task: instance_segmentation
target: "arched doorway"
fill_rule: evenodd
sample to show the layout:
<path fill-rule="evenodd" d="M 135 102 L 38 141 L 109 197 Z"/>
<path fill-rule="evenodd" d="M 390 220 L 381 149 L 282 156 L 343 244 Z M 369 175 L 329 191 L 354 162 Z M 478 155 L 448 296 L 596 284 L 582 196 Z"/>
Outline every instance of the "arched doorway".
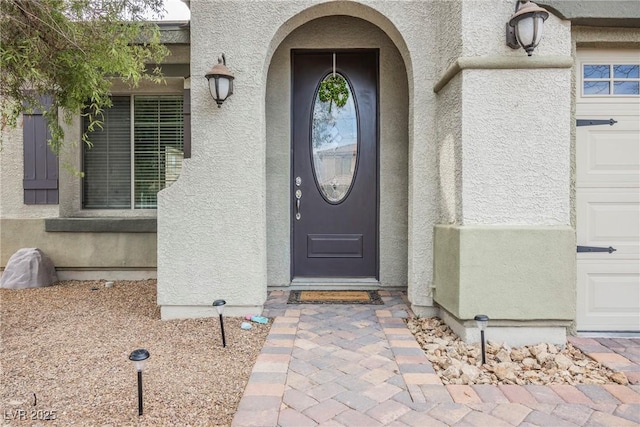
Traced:
<path fill-rule="evenodd" d="M 388 286 L 401 287 L 407 285 L 408 109 L 409 101 L 407 75 L 401 54 L 387 34 L 375 25 L 362 19 L 346 16 L 328 16 L 309 21 L 292 31 L 279 45 L 272 56 L 268 73 L 266 99 L 266 136 L 267 258 L 269 286 L 340 286 L 356 287 Z M 293 88 L 292 84 L 292 52 L 316 52 L 329 58 L 333 52 L 352 53 L 360 50 L 372 52 L 376 58 L 370 65 L 380 75 L 374 81 L 376 113 L 363 113 L 362 118 L 367 118 L 377 139 L 368 149 L 373 153 L 373 175 L 367 181 L 376 180 L 368 187 L 374 200 L 372 205 L 363 208 L 362 213 L 371 214 L 375 225 L 373 247 L 373 266 L 363 273 L 350 274 L 348 269 L 331 274 L 331 268 L 320 267 L 307 275 L 299 273 L 294 266 L 309 255 L 316 258 L 337 258 L 323 248 L 319 248 L 320 255 L 294 242 L 296 221 L 296 181 L 294 160 L 296 148 L 291 133 L 299 124 L 292 108 L 299 109 L 292 101 Z M 346 238 L 349 248 L 360 248 L 354 233 L 336 232 Z M 309 234 L 320 235 L 324 233 L 311 232 L 305 235 L 301 242 L 307 242 Z M 298 250 L 303 253 L 296 263 Z M 328 200 L 327 205 L 340 204 Z M 302 204 L 310 199 L 302 198 Z M 325 78 L 324 68 L 320 74 Z M 310 91 L 315 95 L 315 88 Z"/>

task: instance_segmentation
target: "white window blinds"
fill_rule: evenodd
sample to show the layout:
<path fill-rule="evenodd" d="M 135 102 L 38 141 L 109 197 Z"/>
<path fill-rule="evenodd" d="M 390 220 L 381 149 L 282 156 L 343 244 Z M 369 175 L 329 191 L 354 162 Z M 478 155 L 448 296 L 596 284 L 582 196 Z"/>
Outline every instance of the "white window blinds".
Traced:
<path fill-rule="evenodd" d="M 183 153 L 183 96 L 135 96 L 134 101 L 134 152 L 135 208 L 155 208 L 157 204 L 157 192 L 172 184 L 179 176 Z"/>
<path fill-rule="evenodd" d="M 85 149 L 83 203 L 85 208 L 116 209 L 153 209 L 157 207 L 157 193 L 175 181 L 180 173 L 183 155 L 184 126 L 183 121 L 183 97 L 170 95 L 155 96 L 113 97 L 113 106 L 105 112 L 103 129 L 92 132 L 89 139 L 95 144 L 92 149 Z"/>
<path fill-rule="evenodd" d="M 85 146 L 83 170 L 85 174 L 83 182 L 83 204 L 85 208 L 92 209 L 100 208 L 131 209 L 131 130 L 130 97 L 112 97 L 113 106 L 105 110 L 103 116 L 103 126 L 90 133 L 89 137 L 93 145 L 90 149 Z M 86 132 L 88 123 L 85 118 L 84 125 Z"/>

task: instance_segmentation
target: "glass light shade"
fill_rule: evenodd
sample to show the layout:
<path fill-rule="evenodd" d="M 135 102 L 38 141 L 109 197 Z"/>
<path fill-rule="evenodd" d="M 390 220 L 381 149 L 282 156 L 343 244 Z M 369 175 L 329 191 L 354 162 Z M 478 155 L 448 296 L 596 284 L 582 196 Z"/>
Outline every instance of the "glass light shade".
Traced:
<path fill-rule="evenodd" d="M 214 76 L 211 78 L 209 78 L 209 88 L 211 95 L 218 105 L 222 104 L 232 92 L 232 80 L 226 76 Z"/>
<path fill-rule="evenodd" d="M 484 315 L 476 315 L 474 318 L 477 324 L 477 326 L 481 331 L 485 330 L 488 324 L 489 319 L 488 316 Z"/>
<path fill-rule="evenodd" d="M 218 60 L 218 62 L 205 76 L 208 80 L 209 87 L 211 96 L 216 102 L 219 108 L 220 108 L 222 104 L 229 96 L 233 94 L 233 85 L 234 75 L 226 66 L 226 60 L 224 54 L 221 54 Z"/>
<path fill-rule="evenodd" d="M 130 354 L 129 358 L 134 364 L 136 370 L 140 372 L 143 371 L 146 366 L 146 362 L 150 355 L 148 351 L 144 349 L 137 349 Z"/>
<path fill-rule="evenodd" d="M 517 48 L 518 43 L 527 53 L 530 57 L 541 40 L 544 26 L 544 22 L 549 16 L 549 12 L 530 1 L 517 0 L 516 4 L 516 11 L 510 19 L 508 24 L 514 32 L 517 43 L 508 39 L 507 44 L 513 48 Z"/>
<path fill-rule="evenodd" d="M 224 300 L 216 300 L 213 302 L 213 306 L 216 307 L 218 314 L 221 315 L 223 314 L 224 307 L 226 303 L 226 301 Z"/>
<path fill-rule="evenodd" d="M 516 22 L 516 37 L 519 43 L 530 57 L 535 48 L 539 44 L 542 37 L 544 22 L 543 16 L 538 15 L 532 15 L 524 18 Z"/>

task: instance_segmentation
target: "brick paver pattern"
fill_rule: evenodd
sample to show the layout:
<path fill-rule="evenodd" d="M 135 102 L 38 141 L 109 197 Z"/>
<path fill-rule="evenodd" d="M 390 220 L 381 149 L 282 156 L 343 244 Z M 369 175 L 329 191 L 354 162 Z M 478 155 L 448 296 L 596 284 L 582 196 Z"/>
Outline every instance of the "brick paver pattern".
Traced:
<path fill-rule="evenodd" d="M 255 365 L 231 426 L 296 426 L 421 426 L 640 426 L 640 386 L 638 382 L 640 341 L 633 339 L 606 340 L 602 339 L 571 338 L 571 342 L 604 365 L 623 372 L 630 378 L 631 385 L 543 385 L 531 386 L 509 385 L 443 385 L 426 356 L 403 321 L 411 312 L 404 293 L 399 291 L 379 291 L 385 305 L 287 304 L 288 291 L 270 291 L 263 315 L 273 318 L 272 327 Z"/>

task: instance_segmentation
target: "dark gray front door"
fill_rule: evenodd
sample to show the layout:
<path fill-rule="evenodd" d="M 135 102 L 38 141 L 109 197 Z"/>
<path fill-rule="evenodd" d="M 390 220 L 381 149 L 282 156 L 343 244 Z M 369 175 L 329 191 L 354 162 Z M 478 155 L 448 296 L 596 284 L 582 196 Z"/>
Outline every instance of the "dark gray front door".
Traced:
<path fill-rule="evenodd" d="M 292 276 L 297 277 L 377 277 L 378 237 L 378 51 L 374 50 L 336 51 L 334 68 L 334 52 L 294 51 L 292 55 L 293 94 L 292 98 L 293 168 L 291 191 L 292 211 Z M 340 107 L 331 102 L 322 102 L 319 91 L 324 80 L 334 76 L 343 77 L 348 95 L 346 104 Z"/>

